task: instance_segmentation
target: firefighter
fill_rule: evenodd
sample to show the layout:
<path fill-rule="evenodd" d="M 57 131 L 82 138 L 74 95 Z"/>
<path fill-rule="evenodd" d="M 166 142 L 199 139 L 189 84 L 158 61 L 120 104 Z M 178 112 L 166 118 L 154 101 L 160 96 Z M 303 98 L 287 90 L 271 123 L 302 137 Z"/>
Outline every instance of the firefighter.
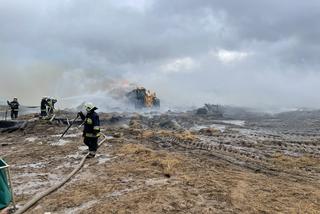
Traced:
<path fill-rule="evenodd" d="M 54 113 L 55 106 L 54 108 L 54 106 L 57 101 L 57 99 L 53 98 L 51 98 L 51 97 L 47 99 L 48 110 L 48 114 L 51 115 Z"/>
<path fill-rule="evenodd" d="M 45 97 L 42 98 L 40 107 L 41 111 L 40 117 L 44 118 L 49 115 L 52 115 L 54 112 L 55 107 L 54 106 L 57 101 L 57 99 L 45 96 Z"/>
<path fill-rule="evenodd" d="M 81 111 L 78 113 L 81 118 L 84 122 L 83 136 L 84 138 L 84 144 L 88 146 L 89 152 L 89 156 L 88 154 L 87 158 L 92 158 L 95 156 L 98 146 L 98 139 L 100 135 L 100 122 L 98 114 L 94 111 L 98 109 L 91 103 L 86 103 L 84 106 L 86 111 L 86 115 L 84 115 Z"/>
<path fill-rule="evenodd" d="M 47 107 L 48 103 L 47 99 L 48 99 L 47 97 L 43 97 L 41 100 L 41 102 L 40 106 L 41 112 L 40 116 L 42 117 L 46 117 L 47 115 Z"/>
<path fill-rule="evenodd" d="M 15 97 L 12 102 L 7 101 L 8 104 L 11 109 L 11 119 L 14 120 L 18 118 L 19 106 L 20 105 L 17 98 Z"/>

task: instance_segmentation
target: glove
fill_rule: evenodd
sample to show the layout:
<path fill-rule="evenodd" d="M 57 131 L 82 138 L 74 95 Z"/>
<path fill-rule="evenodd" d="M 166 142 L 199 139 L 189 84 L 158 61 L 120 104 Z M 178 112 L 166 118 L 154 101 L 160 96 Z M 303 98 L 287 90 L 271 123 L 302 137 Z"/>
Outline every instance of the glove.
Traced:
<path fill-rule="evenodd" d="M 79 111 L 77 115 L 80 116 L 80 117 L 83 121 L 85 117 L 83 113 L 82 112 L 81 110 L 80 113 Z"/>
<path fill-rule="evenodd" d="M 77 115 L 78 116 L 80 116 L 81 120 L 84 120 L 86 118 L 82 112 L 83 111 L 79 111 Z"/>

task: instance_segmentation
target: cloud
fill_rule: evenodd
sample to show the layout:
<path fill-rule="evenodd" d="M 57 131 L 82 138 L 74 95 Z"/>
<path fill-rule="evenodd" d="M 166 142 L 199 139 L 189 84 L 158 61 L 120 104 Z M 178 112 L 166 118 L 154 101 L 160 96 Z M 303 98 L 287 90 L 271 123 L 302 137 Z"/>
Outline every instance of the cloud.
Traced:
<path fill-rule="evenodd" d="M 127 81 L 133 85 L 143 85 L 157 92 L 161 99 L 169 105 L 200 105 L 205 102 L 216 102 L 224 104 L 244 105 L 253 107 L 282 106 L 295 107 L 299 106 L 320 107 L 320 100 L 315 91 L 320 90 L 319 81 L 320 32 L 317 21 L 320 17 L 319 2 L 315 0 L 305 1 L 274 0 L 258 1 L 178 0 L 174 1 L 164 0 L 127 0 L 123 1 L 107 0 L 76 0 L 38 1 L 30 0 L 22 1 L 14 0 L 10 1 L 0 0 L 0 78 L 1 99 L 17 96 L 25 103 L 35 104 L 44 95 L 56 96 L 61 99 L 66 97 L 97 96 L 96 100 L 111 97 L 113 92 L 110 88 L 120 86 L 119 82 Z"/>
<path fill-rule="evenodd" d="M 216 52 L 211 52 L 210 54 L 217 58 L 223 63 L 231 63 L 233 62 L 242 60 L 248 57 L 249 53 L 245 52 L 237 51 L 233 51 L 221 49 Z"/>
<path fill-rule="evenodd" d="M 179 73 L 192 72 L 192 71 L 196 65 L 194 64 L 196 64 L 193 59 L 189 57 L 187 57 L 183 58 L 175 59 L 168 63 L 162 66 L 161 70 L 165 73 L 169 74 L 170 73 Z"/>

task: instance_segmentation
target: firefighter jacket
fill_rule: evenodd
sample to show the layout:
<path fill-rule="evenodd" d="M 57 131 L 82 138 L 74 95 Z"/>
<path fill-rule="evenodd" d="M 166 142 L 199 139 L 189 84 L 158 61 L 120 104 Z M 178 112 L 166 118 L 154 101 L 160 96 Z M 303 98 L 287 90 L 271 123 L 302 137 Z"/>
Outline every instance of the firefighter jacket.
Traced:
<path fill-rule="evenodd" d="M 98 114 L 93 110 L 93 111 L 88 112 L 86 116 L 84 116 L 82 112 L 79 112 L 79 114 L 81 118 L 84 122 L 83 136 L 85 137 L 92 138 L 98 138 L 100 135 L 100 122 Z"/>
<path fill-rule="evenodd" d="M 19 111 L 19 105 L 18 101 L 13 101 L 11 102 L 7 101 L 7 102 L 10 107 L 12 111 Z"/>
<path fill-rule="evenodd" d="M 46 111 L 46 107 L 48 104 L 47 99 L 43 98 L 41 101 L 41 110 L 42 110 Z"/>
<path fill-rule="evenodd" d="M 54 109 L 54 104 L 58 101 L 55 99 L 48 99 L 46 100 L 47 102 L 48 107 Z"/>

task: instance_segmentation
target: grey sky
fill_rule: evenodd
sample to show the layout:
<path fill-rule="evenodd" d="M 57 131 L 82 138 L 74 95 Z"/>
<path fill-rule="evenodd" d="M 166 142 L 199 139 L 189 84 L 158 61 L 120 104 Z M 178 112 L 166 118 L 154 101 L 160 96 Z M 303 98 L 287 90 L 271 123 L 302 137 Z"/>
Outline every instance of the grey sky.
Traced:
<path fill-rule="evenodd" d="M 320 107 L 320 97 L 317 93 L 320 89 L 320 68 L 318 60 L 320 56 L 320 30 L 318 22 L 320 15 L 320 2 L 315 0 L 302 1 L 278 0 L 230 0 L 226 1 L 210 0 L 128 0 L 124 1 L 100 0 L 93 1 L 85 0 L 23 0 L 0 0 L 0 86 L 2 99 L 18 96 L 25 104 L 36 104 L 42 95 L 51 95 L 61 98 L 85 95 L 93 95 L 98 99 L 106 99 L 108 103 L 117 88 L 128 87 L 127 82 L 145 86 L 156 91 L 162 100 L 169 105 L 200 105 L 206 102 L 214 102 L 255 107 Z"/>

